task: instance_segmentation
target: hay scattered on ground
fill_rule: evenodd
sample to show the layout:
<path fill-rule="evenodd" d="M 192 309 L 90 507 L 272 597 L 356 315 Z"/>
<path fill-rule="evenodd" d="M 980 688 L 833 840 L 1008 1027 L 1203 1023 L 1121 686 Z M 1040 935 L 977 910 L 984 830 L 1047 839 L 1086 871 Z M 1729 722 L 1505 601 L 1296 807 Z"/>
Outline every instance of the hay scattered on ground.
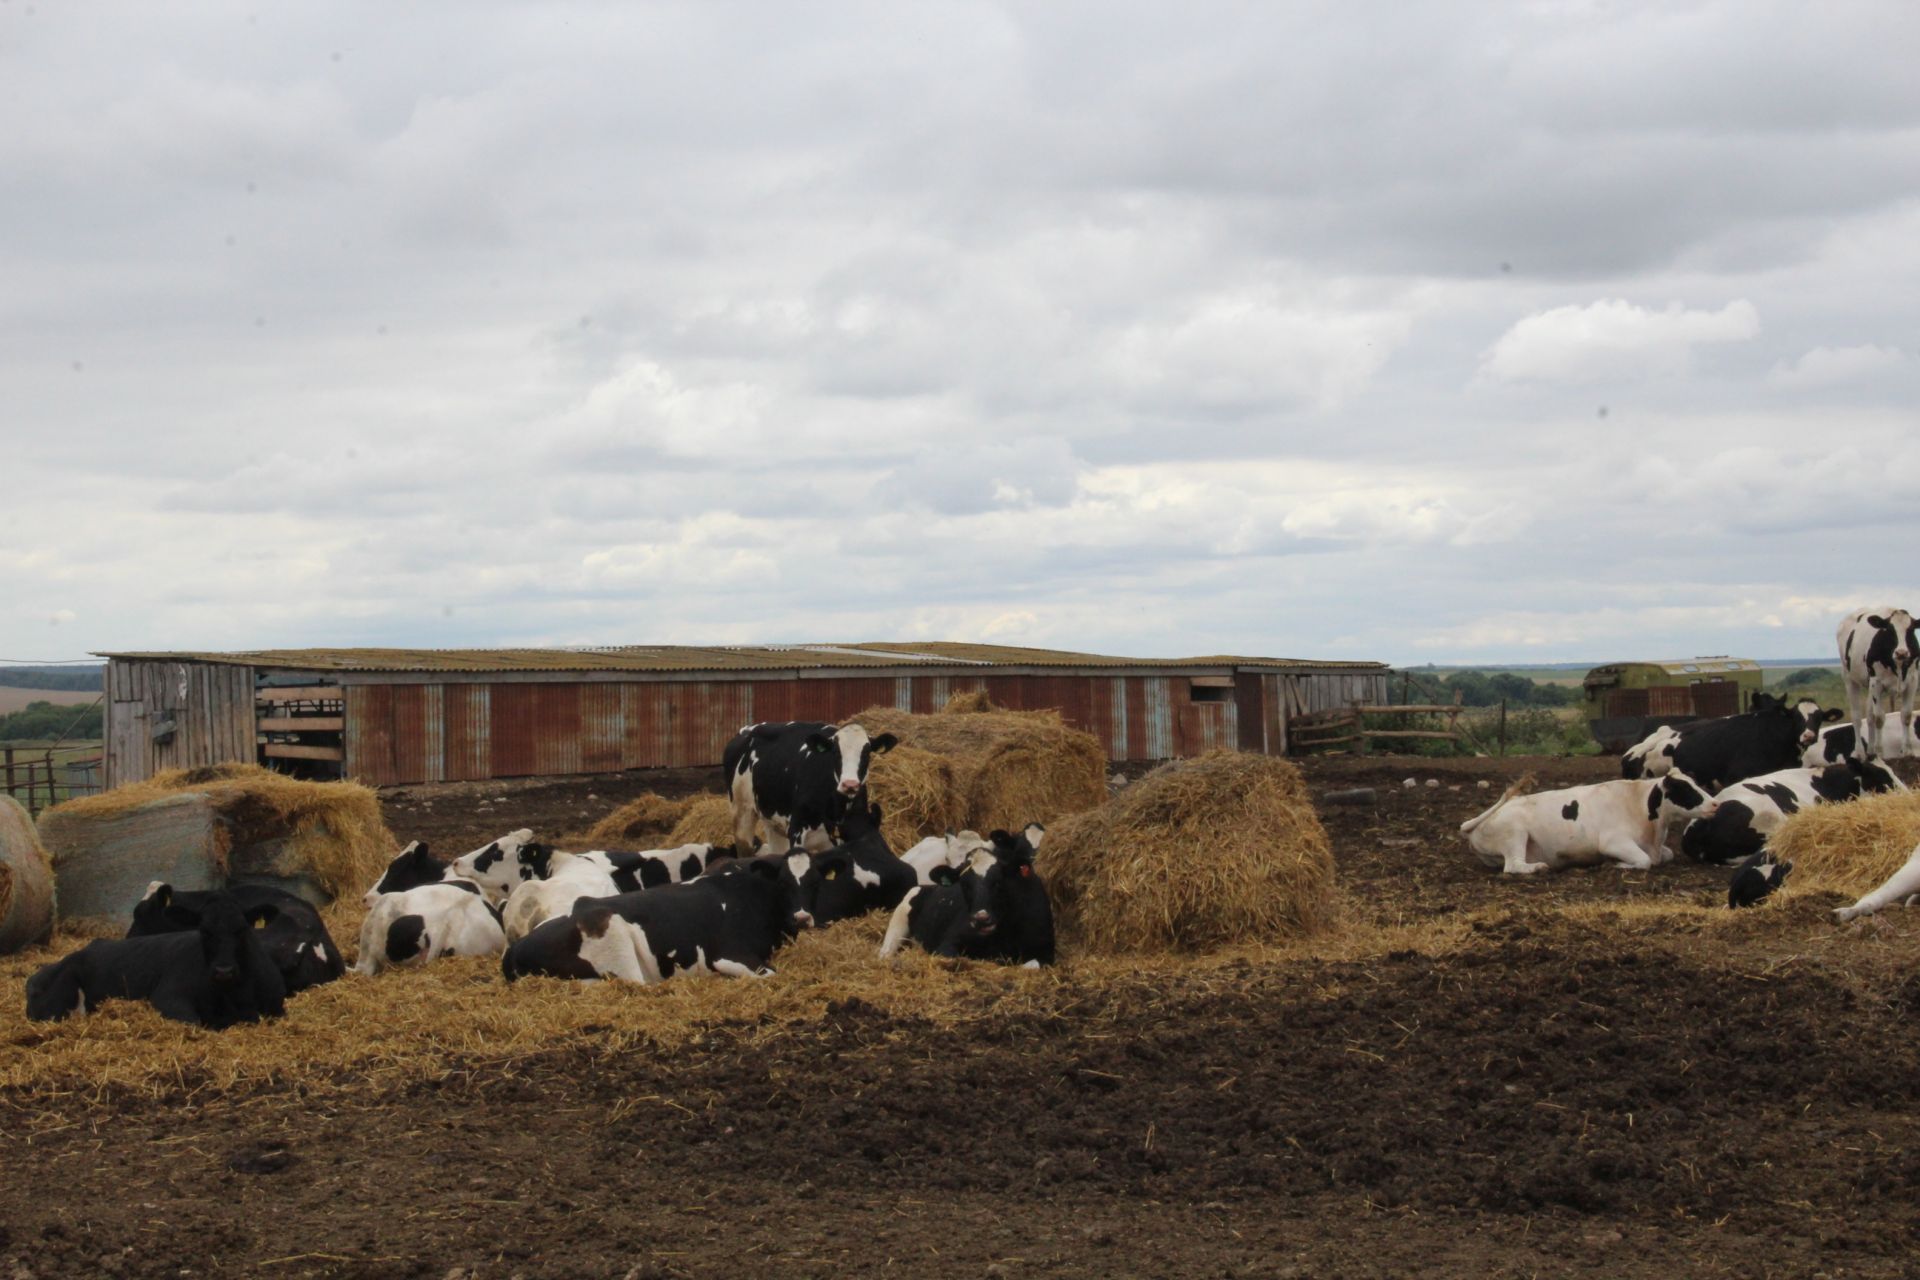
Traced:
<path fill-rule="evenodd" d="M 733 822 L 727 797 L 709 794 L 695 797 L 684 815 L 665 838 L 662 847 L 672 847 L 689 843 L 732 845 L 734 837 Z"/>
<path fill-rule="evenodd" d="M 376 792 L 355 782 L 303 782 L 255 765 L 229 764 L 194 769 L 163 771 L 150 779 L 58 805 L 47 813 L 110 819 L 161 799 L 189 792 L 204 793 L 222 818 L 222 857 L 230 848 L 287 839 L 316 882 L 331 895 L 358 897 L 375 881 L 398 846 L 383 820 Z"/>
<path fill-rule="evenodd" d="M 657 846 L 652 843 L 655 837 L 663 837 L 672 831 L 701 797 L 692 796 L 671 800 L 650 791 L 615 810 L 588 830 L 587 839 L 597 845 L 645 847 L 666 847 L 663 843 Z"/>
<path fill-rule="evenodd" d="M 1920 844 L 1920 792 L 1870 795 L 1839 804 L 1817 806 L 1792 815 L 1767 840 L 1777 857 L 1794 862 L 1786 892 L 1832 891 L 1856 898 L 1876 888 L 1904 864 Z"/>
<path fill-rule="evenodd" d="M 949 758 L 912 746 L 902 745 L 872 758 L 867 779 L 869 798 L 883 808 L 882 833 L 890 848 L 904 852 L 921 838 L 964 826 L 966 817 L 955 767 Z"/>
<path fill-rule="evenodd" d="M 1216 751 L 1163 766 L 1128 787 L 1107 805 L 1052 826 L 1038 856 L 1064 930 L 1078 944 L 1099 953 L 1186 952 L 1315 935 L 1331 928 L 1338 913 L 1331 846 L 1296 767 L 1265 755 Z"/>
<path fill-rule="evenodd" d="M 873 707 L 852 718 L 872 733 L 893 733 L 903 745 L 945 756 L 954 767 L 961 824 L 976 830 L 1017 829 L 1033 821 L 1050 824 L 1063 816 L 1091 809 L 1106 800 L 1107 757 L 1096 738 L 1067 726 L 1057 712 L 973 710 L 918 715 L 888 707 Z"/>
<path fill-rule="evenodd" d="M 50 858 L 39 839 L 32 819 L 24 807 L 9 795 L 0 795 L 0 952 L 8 952 L 45 942 L 52 931 L 55 912 L 54 875 Z"/>

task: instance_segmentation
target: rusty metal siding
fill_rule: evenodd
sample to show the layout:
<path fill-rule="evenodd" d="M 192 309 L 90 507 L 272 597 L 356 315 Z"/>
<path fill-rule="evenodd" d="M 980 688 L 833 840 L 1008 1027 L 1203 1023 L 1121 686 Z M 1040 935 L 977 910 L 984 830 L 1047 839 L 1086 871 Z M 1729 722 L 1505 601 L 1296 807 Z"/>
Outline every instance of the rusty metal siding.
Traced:
<path fill-rule="evenodd" d="M 444 687 L 444 777 L 450 781 L 474 781 L 492 776 L 490 685 L 451 685 Z"/>
<path fill-rule="evenodd" d="M 625 732 L 622 686 L 607 684 L 588 684 L 580 687 L 579 702 L 580 728 L 580 768 L 584 773 L 610 772 L 620 770 Z"/>

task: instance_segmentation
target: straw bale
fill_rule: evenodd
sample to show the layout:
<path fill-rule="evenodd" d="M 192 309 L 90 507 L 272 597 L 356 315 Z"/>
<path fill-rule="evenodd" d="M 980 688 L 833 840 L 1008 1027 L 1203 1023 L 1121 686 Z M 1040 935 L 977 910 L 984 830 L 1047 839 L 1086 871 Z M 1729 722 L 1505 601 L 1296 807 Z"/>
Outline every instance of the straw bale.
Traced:
<path fill-rule="evenodd" d="M 867 779 L 869 797 L 883 809 L 882 835 L 891 848 L 904 851 L 925 836 L 941 834 L 965 824 L 964 800 L 959 788 L 954 763 L 947 758 L 912 746 L 901 745 L 872 758 Z"/>
<path fill-rule="evenodd" d="M 375 791 L 353 782 L 320 783 L 297 780 L 254 765 L 230 764 L 196 769 L 164 771 L 147 780 L 55 806 L 42 819 L 43 828 L 59 823 L 78 828 L 88 820 L 118 820 L 156 803 L 191 794 L 203 795 L 219 817 L 219 853 L 246 863 L 245 870 L 291 877 L 304 875 L 330 895 L 358 897 L 377 878 L 398 845 L 384 823 Z"/>
<path fill-rule="evenodd" d="M 1920 792 L 1868 795 L 1844 803 L 1818 806 L 1795 813 L 1770 835 L 1767 844 L 1776 856 L 1795 863 L 1787 887 L 1790 892 L 1829 891 L 1857 897 L 1875 889 L 1904 864 L 1920 844 Z"/>
<path fill-rule="evenodd" d="M 673 847 L 688 843 L 697 843 L 731 845 L 735 836 L 730 807 L 726 796 L 708 794 L 697 797 L 664 840 L 662 847 Z"/>
<path fill-rule="evenodd" d="M 1051 823 L 1062 816 L 1096 807 L 1106 798 L 1107 759 L 1094 736 L 1068 727 L 1055 710 L 1017 711 L 975 710 L 919 715 L 888 707 L 873 707 L 852 718 L 872 733 L 892 732 L 904 745 L 947 757 L 953 763 L 960 800 L 961 823 L 976 830 L 1017 829 L 1031 822 Z"/>
<path fill-rule="evenodd" d="M 55 913 L 55 885 L 52 864 L 27 811 L 9 795 L 0 795 L 0 954 L 45 942 L 52 932 Z"/>
<path fill-rule="evenodd" d="M 942 714 L 967 714 L 997 712 L 1002 710 L 984 690 L 974 690 L 953 694 L 942 709 Z"/>
<path fill-rule="evenodd" d="M 616 809 L 587 831 L 587 839 L 595 844 L 618 845 L 635 844 L 648 847 L 654 838 L 665 836 L 682 820 L 700 797 L 692 796 L 670 800 L 651 791 Z"/>
<path fill-rule="evenodd" d="M 1063 932 L 1095 952 L 1203 951 L 1239 943 L 1272 941 L 1321 933 L 1332 927 L 1337 913 L 1332 850 L 1300 774 L 1292 764 L 1263 755 L 1218 751 L 1163 766 L 1128 787 L 1108 804 L 1053 826 L 1039 851 L 1038 866 L 1049 884 Z"/>

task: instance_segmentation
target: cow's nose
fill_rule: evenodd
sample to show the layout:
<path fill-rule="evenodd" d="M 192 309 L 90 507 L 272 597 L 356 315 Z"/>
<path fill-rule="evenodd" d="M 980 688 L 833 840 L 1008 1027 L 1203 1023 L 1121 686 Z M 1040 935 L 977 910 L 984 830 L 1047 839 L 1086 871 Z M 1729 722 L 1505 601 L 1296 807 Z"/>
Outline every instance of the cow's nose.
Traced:
<path fill-rule="evenodd" d="M 217 965 L 211 967 L 211 975 L 217 981 L 224 983 L 232 981 L 236 974 L 236 969 L 232 966 L 221 966 Z"/>
<path fill-rule="evenodd" d="M 809 912 L 802 910 L 793 913 L 792 919 L 797 928 L 812 928 L 815 920 Z"/>
<path fill-rule="evenodd" d="M 843 794 L 850 795 L 858 792 L 861 784 L 857 781 L 842 781 L 839 787 L 839 791 Z"/>

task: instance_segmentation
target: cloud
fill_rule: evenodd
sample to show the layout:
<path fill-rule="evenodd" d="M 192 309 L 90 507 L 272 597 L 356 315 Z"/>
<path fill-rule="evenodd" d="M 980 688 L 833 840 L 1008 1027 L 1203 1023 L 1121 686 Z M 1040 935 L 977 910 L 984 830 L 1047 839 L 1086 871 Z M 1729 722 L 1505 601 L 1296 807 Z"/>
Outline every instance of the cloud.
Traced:
<path fill-rule="evenodd" d="M 1502 335 L 1484 355 L 1479 376 L 1488 381 L 1578 383 L 1605 380 L 1676 376 L 1687 372 L 1695 346 L 1749 341 L 1758 335 L 1761 323 L 1755 306 L 1742 298 L 1714 311 L 1688 309 L 1676 301 L 1657 311 L 1614 298 L 1584 305 L 1564 306 L 1523 318 Z"/>
<path fill-rule="evenodd" d="M 1867 345 L 1836 348 L 1822 346 L 1811 349 L 1792 362 L 1776 365 L 1767 376 L 1768 385 L 1784 389 L 1814 388 L 1849 382 L 1903 366 L 1909 361 L 1901 349 Z"/>

